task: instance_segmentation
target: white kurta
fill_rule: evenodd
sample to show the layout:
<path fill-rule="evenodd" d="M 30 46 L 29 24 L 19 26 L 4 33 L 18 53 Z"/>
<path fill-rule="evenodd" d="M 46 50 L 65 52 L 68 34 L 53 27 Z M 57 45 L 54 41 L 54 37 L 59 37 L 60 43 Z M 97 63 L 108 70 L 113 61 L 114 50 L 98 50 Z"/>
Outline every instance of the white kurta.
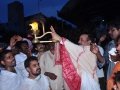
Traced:
<path fill-rule="evenodd" d="M 18 90 L 18 88 L 20 84 L 21 80 L 17 74 L 12 72 L 10 72 L 6 70 L 1 70 L 0 77 L 0 90 Z"/>
<path fill-rule="evenodd" d="M 19 71 L 23 77 L 28 77 L 28 73 L 24 66 L 24 62 L 27 58 L 27 54 L 26 56 L 24 53 L 20 52 L 20 53 L 15 55 L 16 65 L 16 67 Z"/>
<path fill-rule="evenodd" d="M 77 70 L 77 71 L 80 76 L 82 80 L 81 85 L 81 90 L 100 90 L 100 89 L 97 76 L 96 73 L 96 65 L 97 67 L 96 63 L 97 64 L 96 62 L 97 58 L 95 54 L 93 54 L 90 50 L 90 46 L 84 46 L 76 45 L 71 42 L 68 40 L 67 39 L 64 43 L 66 48 L 69 53 L 71 58 L 74 65 Z"/>
<path fill-rule="evenodd" d="M 42 73 L 46 72 L 50 72 L 55 74 L 56 76 L 57 74 L 57 78 L 58 79 L 54 80 L 49 79 L 50 85 L 52 89 L 53 90 L 63 90 L 63 85 L 64 87 L 63 82 L 62 73 L 62 69 L 61 65 L 55 65 L 55 58 L 53 54 L 49 51 L 46 51 L 41 57 L 39 61 Z"/>
<path fill-rule="evenodd" d="M 23 80 L 18 90 L 50 90 L 49 85 L 49 83 L 47 77 L 43 75 L 39 75 L 38 77 L 34 79 L 26 78 Z M 17 90 L 17 89 L 16 88 L 16 90 Z"/>

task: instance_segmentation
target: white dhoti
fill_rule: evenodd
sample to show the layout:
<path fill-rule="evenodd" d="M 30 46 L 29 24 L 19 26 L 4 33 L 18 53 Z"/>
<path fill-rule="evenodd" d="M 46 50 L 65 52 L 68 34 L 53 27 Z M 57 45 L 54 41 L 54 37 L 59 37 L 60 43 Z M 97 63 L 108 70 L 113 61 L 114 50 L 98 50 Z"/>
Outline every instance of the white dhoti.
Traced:
<path fill-rule="evenodd" d="M 81 89 L 79 90 L 100 90 L 100 87 L 98 82 L 94 80 L 90 74 L 86 72 L 82 72 L 81 76 L 82 80 L 81 85 Z"/>

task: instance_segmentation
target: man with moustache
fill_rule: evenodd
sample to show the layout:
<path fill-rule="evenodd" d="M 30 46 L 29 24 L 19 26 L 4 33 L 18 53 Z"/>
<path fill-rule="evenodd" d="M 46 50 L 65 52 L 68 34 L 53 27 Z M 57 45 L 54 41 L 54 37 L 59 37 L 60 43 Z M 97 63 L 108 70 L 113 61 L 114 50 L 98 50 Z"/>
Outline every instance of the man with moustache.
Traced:
<path fill-rule="evenodd" d="M 24 64 L 27 71 L 28 71 L 29 75 L 28 77 L 24 79 L 21 85 L 19 90 L 49 90 L 50 88 L 49 87 L 49 83 L 47 77 L 41 74 L 41 70 L 39 66 L 38 59 L 36 57 L 32 56 L 30 57 L 29 57 L 25 60 Z"/>
<path fill-rule="evenodd" d="M 62 71 L 62 66 L 58 64 L 56 64 L 56 60 L 55 55 L 56 53 L 55 48 L 55 44 L 57 43 L 49 43 L 48 46 L 49 46 L 49 50 L 43 53 L 39 59 L 39 61 L 41 68 L 41 73 L 49 72 L 53 73 L 58 77 L 54 80 L 49 79 L 50 85 L 52 90 L 63 90 L 65 88 L 64 84 L 64 80 L 62 76 L 63 76 Z M 65 90 L 67 90 L 66 88 Z"/>
<path fill-rule="evenodd" d="M 52 26 L 51 25 L 52 36 L 53 40 L 59 41 L 60 43 L 60 59 L 62 63 L 62 67 L 64 78 L 67 83 L 68 86 L 70 90 L 100 90 L 99 84 L 98 82 L 98 78 L 96 73 L 97 63 L 96 63 L 98 59 L 102 64 L 104 61 L 104 59 L 99 50 L 99 49 L 96 44 L 94 44 L 90 45 L 92 41 L 89 35 L 90 34 L 83 34 L 79 37 L 79 41 L 77 42 L 81 45 L 75 45 L 75 44 L 71 42 L 67 39 L 61 37 L 57 34 Z M 89 85 L 89 87 L 85 86 L 88 85 Z M 72 77 L 72 81 L 71 79 Z M 65 66 L 67 67 L 64 67 Z M 77 82 L 79 83 L 76 83 Z"/>

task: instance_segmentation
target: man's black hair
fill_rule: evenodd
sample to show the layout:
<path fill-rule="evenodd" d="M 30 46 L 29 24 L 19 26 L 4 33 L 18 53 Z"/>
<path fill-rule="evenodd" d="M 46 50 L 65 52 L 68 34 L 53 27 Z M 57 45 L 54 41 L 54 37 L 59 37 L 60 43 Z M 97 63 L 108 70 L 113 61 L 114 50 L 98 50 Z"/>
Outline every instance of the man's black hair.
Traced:
<path fill-rule="evenodd" d="M 113 27 L 117 28 L 117 30 L 120 29 L 120 21 L 118 20 L 114 20 L 108 23 L 108 28 Z"/>
<path fill-rule="evenodd" d="M 17 42 L 16 42 L 15 46 L 20 49 L 21 49 L 21 45 L 23 44 L 27 44 L 28 46 L 28 42 L 26 41 L 19 41 Z"/>
<path fill-rule="evenodd" d="M 0 54 L 0 61 L 2 61 L 6 58 L 5 57 L 6 54 L 11 52 L 12 54 L 12 51 L 10 50 L 3 50 Z"/>
<path fill-rule="evenodd" d="M 82 32 L 81 35 L 85 34 L 88 35 L 88 39 L 91 40 L 92 43 L 95 43 L 96 41 L 96 37 L 93 35 L 87 32 Z"/>
<path fill-rule="evenodd" d="M 24 63 L 25 68 L 28 68 L 30 65 L 31 61 L 38 61 L 37 57 L 33 56 L 31 56 L 27 58 Z"/>
<path fill-rule="evenodd" d="M 13 53 L 12 52 L 11 50 L 4 50 L 0 53 L 0 67 L 4 67 L 5 66 L 1 64 L 1 61 L 4 61 L 5 59 L 5 55 L 9 53 Z"/>

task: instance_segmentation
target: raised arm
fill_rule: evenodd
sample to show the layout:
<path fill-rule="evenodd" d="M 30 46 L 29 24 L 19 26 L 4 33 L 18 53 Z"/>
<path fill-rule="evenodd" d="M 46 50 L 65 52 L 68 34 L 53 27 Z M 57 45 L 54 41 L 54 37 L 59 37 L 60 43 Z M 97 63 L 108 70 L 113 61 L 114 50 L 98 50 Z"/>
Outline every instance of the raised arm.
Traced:
<path fill-rule="evenodd" d="M 83 47 L 80 46 L 73 43 L 67 39 L 61 37 L 57 34 L 52 26 L 50 28 L 52 32 L 52 35 L 51 33 L 53 40 L 58 41 L 61 43 L 59 44 L 64 44 L 65 46 L 65 47 L 69 53 L 71 57 L 72 56 L 76 61 L 77 59 L 77 58 L 82 51 L 83 53 Z"/>

